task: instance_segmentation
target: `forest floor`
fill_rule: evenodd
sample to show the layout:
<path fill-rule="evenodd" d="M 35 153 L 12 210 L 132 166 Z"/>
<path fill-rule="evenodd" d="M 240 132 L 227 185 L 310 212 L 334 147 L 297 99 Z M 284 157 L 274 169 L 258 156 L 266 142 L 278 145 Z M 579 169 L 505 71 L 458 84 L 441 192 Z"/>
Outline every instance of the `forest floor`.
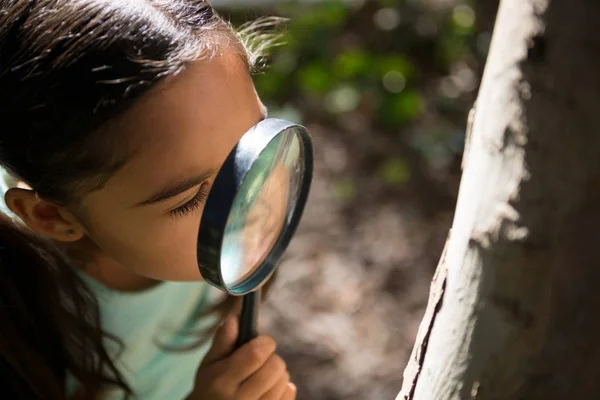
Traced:
<path fill-rule="evenodd" d="M 277 338 L 280 353 L 286 360 L 293 379 L 299 388 L 298 400 L 393 400 L 401 387 L 403 370 L 409 357 L 427 300 L 430 281 L 442 249 L 451 221 L 453 204 L 447 202 L 434 213 L 425 216 L 413 199 L 387 199 L 377 194 L 383 190 L 359 166 L 350 169 L 348 163 L 360 163 L 360 145 L 317 126 L 308 126 L 313 134 L 316 154 L 314 179 L 310 198 L 301 224 L 279 268 L 276 283 L 262 310 L 261 329 Z M 350 202 L 340 199 L 334 192 L 336 176 L 339 171 L 352 174 L 355 181 L 364 181 L 366 194 Z M 379 139 L 374 134 L 370 140 L 375 142 Z"/>

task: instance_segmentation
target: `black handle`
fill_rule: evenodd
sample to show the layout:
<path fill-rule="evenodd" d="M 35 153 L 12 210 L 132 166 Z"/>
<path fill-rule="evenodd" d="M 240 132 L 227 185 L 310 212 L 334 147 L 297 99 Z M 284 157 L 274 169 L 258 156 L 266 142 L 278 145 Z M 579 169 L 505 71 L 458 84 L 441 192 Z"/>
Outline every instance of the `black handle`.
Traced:
<path fill-rule="evenodd" d="M 260 290 L 259 290 L 243 295 L 242 311 L 241 311 L 239 327 L 239 334 L 236 346 L 237 349 L 258 336 L 257 326 L 260 301 Z"/>

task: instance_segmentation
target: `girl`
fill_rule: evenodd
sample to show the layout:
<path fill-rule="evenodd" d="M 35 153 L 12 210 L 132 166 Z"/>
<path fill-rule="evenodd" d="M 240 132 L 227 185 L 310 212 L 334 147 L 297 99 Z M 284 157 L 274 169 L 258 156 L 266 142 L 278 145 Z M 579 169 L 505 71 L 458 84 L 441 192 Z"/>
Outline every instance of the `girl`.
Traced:
<path fill-rule="evenodd" d="M 0 228 L 0 378 L 2 399 L 120 398 L 133 396 L 152 400 L 295 399 L 295 388 L 271 338 L 262 336 L 233 352 L 238 329 L 232 316 L 219 327 L 208 355 L 202 340 L 191 340 L 232 308 L 225 304 L 210 310 L 206 305 L 206 288 L 197 269 L 195 242 L 204 200 L 217 170 L 243 133 L 265 116 L 265 109 L 255 92 L 249 72 L 257 58 L 204 0 L 0 0 L 0 165 L 21 183 L 5 192 L 6 205 L 27 227 L 4 218 Z"/>

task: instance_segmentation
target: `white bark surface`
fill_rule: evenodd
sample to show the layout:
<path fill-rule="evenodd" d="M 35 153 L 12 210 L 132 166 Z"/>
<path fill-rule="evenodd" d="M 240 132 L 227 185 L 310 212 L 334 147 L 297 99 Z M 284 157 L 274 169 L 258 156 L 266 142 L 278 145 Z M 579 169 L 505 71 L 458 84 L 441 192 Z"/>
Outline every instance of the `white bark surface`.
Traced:
<path fill-rule="evenodd" d="M 593 0 L 502 0 L 474 117 L 454 223 L 445 254 L 442 258 L 432 288 L 430 300 L 404 380 L 403 388 L 397 399 L 432 400 L 591 399 L 600 398 L 599 304 L 600 268 L 596 254 L 600 239 L 600 35 L 596 32 L 600 15 L 600 2 Z"/>

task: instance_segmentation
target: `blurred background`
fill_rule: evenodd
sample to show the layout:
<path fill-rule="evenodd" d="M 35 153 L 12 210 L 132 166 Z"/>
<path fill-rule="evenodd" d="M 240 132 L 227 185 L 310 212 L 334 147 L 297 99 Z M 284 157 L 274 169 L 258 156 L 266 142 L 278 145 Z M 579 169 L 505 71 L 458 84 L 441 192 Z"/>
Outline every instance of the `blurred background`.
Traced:
<path fill-rule="evenodd" d="M 268 68 L 255 77 L 256 86 L 271 115 L 305 124 L 313 134 L 316 156 L 316 174 L 304 218 L 282 264 L 274 288 L 262 309 L 262 330 L 275 336 L 299 390 L 299 400 L 393 400 L 401 387 L 403 370 L 410 354 L 427 300 L 430 282 L 450 226 L 458 188 L 467 114 L 475 99 L 491 37 L 498 0 L 320 0 L 288 1 L 247 0 L 212 0 L 213 4 L 236 25 L 264 16 L 286 16 L 284 44 L 272 50 Z"/>

